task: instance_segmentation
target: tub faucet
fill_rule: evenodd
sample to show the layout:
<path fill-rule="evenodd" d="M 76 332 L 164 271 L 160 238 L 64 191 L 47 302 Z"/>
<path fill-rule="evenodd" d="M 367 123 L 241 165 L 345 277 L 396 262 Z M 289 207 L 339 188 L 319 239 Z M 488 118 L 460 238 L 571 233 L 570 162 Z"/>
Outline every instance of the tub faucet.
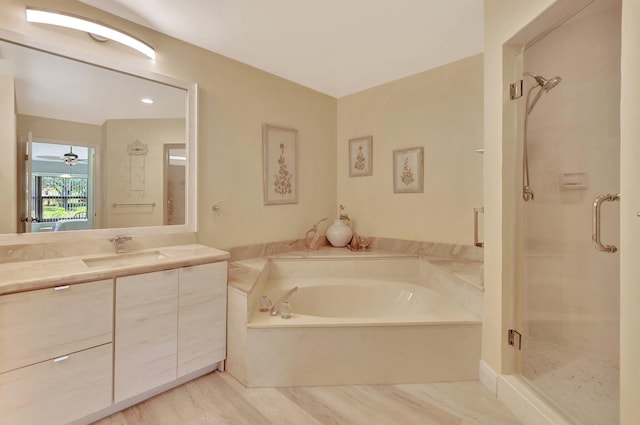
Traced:
<path fill-rule="evenodd" d="M 279 299 L 275 302 L 270 310 L 270 315 L 272 316 L 276 316 L 280 314 L 280 310 L 281 306 L 284 302 L 287 302 L 290 296 L 298 290 L 297 286 L 288 291 Z"/>

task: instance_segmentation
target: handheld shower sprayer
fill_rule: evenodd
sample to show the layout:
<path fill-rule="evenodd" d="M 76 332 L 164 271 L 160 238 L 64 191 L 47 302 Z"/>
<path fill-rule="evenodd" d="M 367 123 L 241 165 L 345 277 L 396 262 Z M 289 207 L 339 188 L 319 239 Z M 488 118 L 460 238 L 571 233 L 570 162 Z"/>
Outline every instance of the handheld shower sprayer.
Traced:
<path fill-rule="evenodd" d="M 525 72 L 522 74 L 534 78 L 537 84 L 531 87 L 528 91 L 526 99 L 525 111 L 524 128 L 523 161 L 523 190 L 522 194 L 524 201 L 534 200 L 534 193 L 530 187 L 528 160 L 527 149 L 527 131 L 528 117 L 537 102 L 544 92 L 548 92 L 556 86 L 562 81 L 561 77 L 557 76 L 547 79 L 537 74 L 530 72 Z M 530 104 L 529 100 L 531 92 L 538 87 L 538 91 Z"/>
<path fill-rule="evenodd" d="M 548 79 L 534 73 L 529 72 L 525 72 L 524 75 L 530 76 L 536 80 L 537 84 L 533 86 L 528 90 L 527 101 L 527 106 L 526 111 L 527 115 L 531 113 L 535 105 L 541 96 L 544 92 L 548 92 L 556 86 L 562 81 L 562 78 L 558 76 Z M 530 105 L 529 103 L 529 96 L 532 91 L 539 86 L 539 90 Z"/>
<path fill-rule="evenodd" d="M 548 80 L 541 76 L 531 72 L 524 72 L 523 75 L 530 76 L 535 79 L 539 86 L 548 91 L 555 87 L 562 79 L 558 76 L 552 78 Z"/>

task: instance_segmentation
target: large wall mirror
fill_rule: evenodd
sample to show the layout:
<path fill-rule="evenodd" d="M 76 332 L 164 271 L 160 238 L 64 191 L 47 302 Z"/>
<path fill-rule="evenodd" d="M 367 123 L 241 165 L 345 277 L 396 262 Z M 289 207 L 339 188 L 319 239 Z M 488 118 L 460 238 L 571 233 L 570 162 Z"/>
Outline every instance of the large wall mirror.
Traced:
<path fill-rule="evenodd" d="M 138 228 L 177 231 L 195 231 L 195 123 L 196 85 L 154 74 L 92 64 L 0 38 L 0 142 L 3 152 L 0 156 L 0 185 L 8 190 L 3 203 L 4 217 L 0 223 L 0 234 L 57 234 L 63 232 L 110 230 L 128 232 Z"/>

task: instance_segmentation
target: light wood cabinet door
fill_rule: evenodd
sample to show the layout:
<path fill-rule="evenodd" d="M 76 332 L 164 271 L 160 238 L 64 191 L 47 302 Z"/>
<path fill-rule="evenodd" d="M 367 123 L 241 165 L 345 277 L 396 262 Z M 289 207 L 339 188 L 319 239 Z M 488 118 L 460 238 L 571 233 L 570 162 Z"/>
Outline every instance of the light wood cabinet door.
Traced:
<path fill-rule="evenodd" d="M 182 376 L 214 364 L 226 358 L 226 328 L 227 262 L 221 262 L 184 268 L 180 270 L 179 289 L 178 351 L 178 376 Z"/>
<path fill-rule="evenodd" d="M 111 404 L 112 388 L 112 343 L 68 355 L 55 360 L 50 360 L 26 367 L 0 374 L 0 423 L 15 425 L 32 425 L 36 424 L 63 425 L 107 407 Z"/>
<path fill-rule="evenodd" d="M 111 342 L 113 332 L 113 279 L 50 288 L 0 296 L 0 373 L 47 360 L 67 354 Z"/>
<path fill-rule="evenodd" d="M 137 395 L 176 379 L 177 357 L 178 287 L 179 270 L 169 270 L 119 278 L 116 278 L 115 340 L 114 353 L 114 401 L 118 402 Z"/>

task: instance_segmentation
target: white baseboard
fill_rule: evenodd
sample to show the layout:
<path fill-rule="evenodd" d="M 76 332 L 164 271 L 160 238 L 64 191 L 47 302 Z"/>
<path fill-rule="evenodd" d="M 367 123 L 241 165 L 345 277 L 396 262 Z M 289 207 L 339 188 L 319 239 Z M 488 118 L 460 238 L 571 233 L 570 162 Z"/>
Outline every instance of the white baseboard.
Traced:
<path fill-rule="evenodd" d="M 516 375 L 498 375 L 486 362 L 480 361 L 479 378 L 481 383 L 485 387 L 492 393 L 521 421 L 523 425 L 575 425 L 552 406 L 551 406 L 520 377 Z"/>
<path fill-rule="evenodd" d="M 481 359 L 479 370 L 479 380 L 482 385 L 494 395 L 497 395 L 497 380 L 498 376 L 496 372 L 485 362 Z"/>

